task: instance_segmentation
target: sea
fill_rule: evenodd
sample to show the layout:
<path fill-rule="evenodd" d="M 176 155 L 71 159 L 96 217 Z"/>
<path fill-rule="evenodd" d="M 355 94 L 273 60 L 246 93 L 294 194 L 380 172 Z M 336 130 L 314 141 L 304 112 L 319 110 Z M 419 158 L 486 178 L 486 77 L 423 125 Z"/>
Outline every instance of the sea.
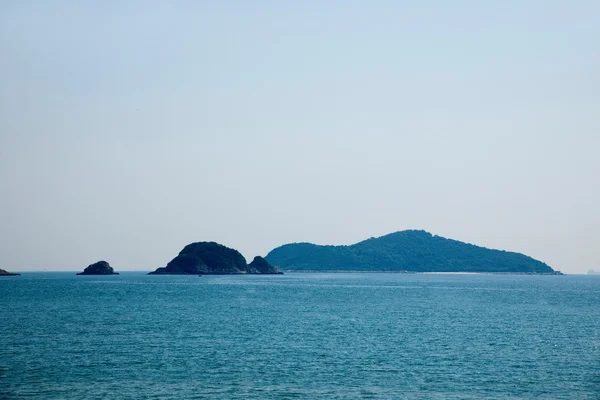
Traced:
<path fill-rule="evenodd" d="M 77 276 L 73 273 L 25 273 L 17 277 L 0 277 L 0 399 L 69 399 L 600 399 L 600 276 L 538 276 L 518 275 L 351 273 L 289 273 L 284 275 L 176 276 L 145 275 L 141 272 L 126 272 L 116 276 Z"/>

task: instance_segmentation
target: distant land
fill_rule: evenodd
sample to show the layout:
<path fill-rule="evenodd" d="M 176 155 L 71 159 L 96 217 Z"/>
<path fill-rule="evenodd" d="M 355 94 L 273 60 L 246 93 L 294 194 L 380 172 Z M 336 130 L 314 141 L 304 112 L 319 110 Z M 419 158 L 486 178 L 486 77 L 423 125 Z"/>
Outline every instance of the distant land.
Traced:
<path fill-rule="evenodd" d="M 279 270 L 271 265 L 263 258 L 258 256 L 249 264 L 246 263 L 246 259 L 236 250 L 222 245 L 215 242 L 196 242 L 188 245 L 171 261 L 164 267 L 159 268 L 148 274 L 190 274 L 203 275 L 216 274 L 220 275 L 227 274 L 282 274 Z"/>
<path fill-rule="evenodd" d="M 423 230 L 406 230 L 367 240 L 352 245 L 344 246 L 318 245 L 310 243 L 292 243 L 275 248 L 265 257 L 267 261 L 283 270 L 296 271 L 380 271 L 413 272 L 464 272 L 497 273 L 556 274 L 562 274 L 546 264 L 523 254 L 498 250 L 494 250 L 434 235 Z"/>
<path fill-rule="evenodd" d="M 99 261 L 93 264 L 92 264 L 85 268 L 83 272 L 78 273 L 75 275 L 118 275 L 120 274 L 115 272 L 108 262 L 104 261 Z"/>
<path fill-rule="evenodd" d="M 16 276 L 21 275 L 18 273 L 12 273 L 2 269 L 0 269 L 0 276 Z"/>
<path fill-rule="evenodd" d="M 600 271 L 596 271 L 596 270 L 591 269 L 586 273 L 589 275 L 600 275 Z"/>

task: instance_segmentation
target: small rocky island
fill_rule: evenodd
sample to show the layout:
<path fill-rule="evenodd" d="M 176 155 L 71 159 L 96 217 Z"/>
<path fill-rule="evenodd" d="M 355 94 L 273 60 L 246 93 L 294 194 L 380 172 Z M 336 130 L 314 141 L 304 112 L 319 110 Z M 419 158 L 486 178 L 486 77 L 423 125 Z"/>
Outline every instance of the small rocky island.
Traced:
<path fill-rule="evenodd" d="M 88 266 L 83 272 L 77 273 L 77 275 L 120 275 L 115 272 L 108 262 L 104 261 L 100 261 L 95 263 Z"/>
<path fill-rule="evenodd" d="M 279 269 L 271 265 L 263 257 L 255 257 L 251 263 L 247 264 L 246 260 L 238 251 L 214 242 L 196 242 L 188 245 L 171 261 L 164 267 L 159 268 L 148 274 L 175 274 L 214 275 L 237 274 L 282 274 Z"/>
<path fill-rule="evenodd" d="M 21 274 L 16 273 L 12 273 L 2 269 L 0 269 L 0 276 L 18 276 Z"/>
<path fill-rule="evenodd" d="M 256 256 L 253 260 L 247 267 L 248 273 L 255 274 L 284 274 L 279 269 L 273 266 L 267 262 L 264 258 L 260 256 Z"/>

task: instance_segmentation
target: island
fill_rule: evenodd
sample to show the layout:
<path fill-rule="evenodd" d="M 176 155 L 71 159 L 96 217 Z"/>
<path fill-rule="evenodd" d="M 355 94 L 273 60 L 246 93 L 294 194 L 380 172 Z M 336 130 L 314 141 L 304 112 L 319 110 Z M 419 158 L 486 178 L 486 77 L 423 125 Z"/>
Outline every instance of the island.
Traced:
<path fill-rule="evenodd" d="M 77 275 L 119 275 L 119 273 L 115 272 L 108 262 L 104 261 L 99 261 L 95 263 L 88 266 L 83 272 L 77 273 Z"/>
<path fill-rule="evenodd" d="M 267 262 L 264 258 L 260 256 L 256 256 L 253 260 L 248 266 L 248 273 L 255 274 L 284 274 L 279 269 L 273 266 Z"/>
<path fill-rule="evenodd" d="M 18 276 L 21 274 L 17 273 L 12 273 L 2 269 L 0 269 L 0 276 Z"/>
<path fill-rule="evenodd" d="M 163 266 L 148 274 L 175 274 L 180 275 L 184 274 L 205 275 L 248 274 L 279 274 L 283 273 L 279 269 L 274 267 L 261 257 L 255 257 L 253 261 L 248 265 L 245 258 L 238 251 L 215 242 L 195 242 L 184 247 L 177 256 L 164 267 Z"/>
<path fill-rule="evenodd" d="M 555 271 L 548 265 L 523 254 L 499 250 L 494 250 L 434 235 L 422 230 L 407 230 L 389 234 L 381 237 L 368 239 L 352 245 L 331 246 L 308 243 L 292 243 L 275 248 L 265 257 L 268 262 L 286 271 L 357 271 L 406 272 L 461 272 L 562 275 L 561 271 Z"/>

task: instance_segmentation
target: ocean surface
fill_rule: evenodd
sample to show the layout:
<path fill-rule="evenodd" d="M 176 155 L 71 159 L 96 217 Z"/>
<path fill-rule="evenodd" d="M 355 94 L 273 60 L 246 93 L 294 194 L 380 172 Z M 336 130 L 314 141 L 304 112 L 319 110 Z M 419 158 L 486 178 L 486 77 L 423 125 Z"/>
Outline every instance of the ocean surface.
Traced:
<path fill-rule="evenodd" d="M 77 276 L 73 273 L 26 273 L 19 277 L 0 277 L 0 398 L 71 399 L 139 398 L 256 399 L 466 399 L 473 398 L 600 399 L 600 276 L 441 275 L 356 273 L 318 274 L 301 273 L 271 276 L 149 276 L 136 271 L 114 276 Z"/>

